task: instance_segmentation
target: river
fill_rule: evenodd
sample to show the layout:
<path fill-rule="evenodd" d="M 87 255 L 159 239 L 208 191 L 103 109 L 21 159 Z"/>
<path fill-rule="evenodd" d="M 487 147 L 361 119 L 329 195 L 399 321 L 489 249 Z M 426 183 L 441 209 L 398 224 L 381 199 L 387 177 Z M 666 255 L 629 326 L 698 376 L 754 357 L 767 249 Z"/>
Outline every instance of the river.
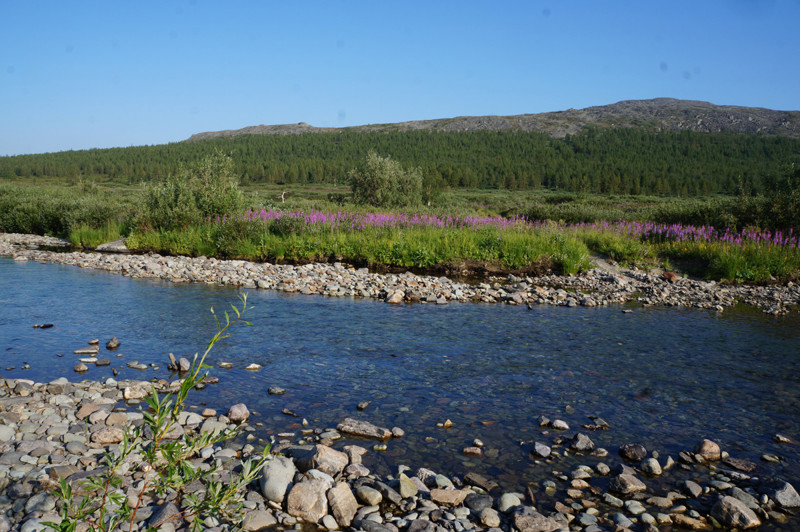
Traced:
<path fill-rule="evenodd" d="M 241 401 L 251 409 L 259 438 L 299 429 L 299 420 L 306 417 L 313 427 L 334 427 L 348 415 L 406 431 L 406 436 L 389 442 L 387 451 L 368 455 L 367 463 L 381 473 L 393 472 L 398 464 L 429 467 L 449 475 L 462 475 L 471 469 L 492 477 L 506 487 L 518 490 L 552 476 L 552 468 L 536 464 L 529 455 L 533 441 L 551 442 L 553 437 L 535 421 L 542 415 L 567 421 L 573 434 L 594 415 L 605 419 L 611 429 L 588 433 L 595 443 L 615 454 L 621 442 L 639 442 L 665 456 L 690 448 L 703 437 L 716 440 L 733 456 L 758 462 L 760 475 L 782 477 L 800 488 L 799 446 L 773 443 L 775 433 L 800 439 L 800 318 L 796 312 L 781 318 L 769 317 L 752 308 L 738 307 L 723 313 L 677 308 L 623 306 L 596 308 L 533 307 L 473 304 L 425 305 L 390 305 L 372 300 L 340 299 L 248 289 L 248 326 L 238 326 L 212 351 L 211 363 L 230 362 L 234 368 L 211 370 L 222 381 L 194 395 L 191 400 L 222 409 Z M 71 380 L 105 380 L 116 367 L 120 378 L 170 378 L 166 355 L 186 356 L 202 350 L 215 331 L 211 307 L 219 314 L 238 302 L 236 289 L 197 284 L 178 284 L 125 277 L 71 267 L 0 259 L 0 377 L 48 381 L 65 375 Z M 111 367 L 92 367 L 84 376 L 72 372 L 78 357 L 71 352 L 99 337 L 102 346 L 114 335 L 122 344 L 116 352 L 107 352 Z M 460 453 L 478 437 L 484 445 L 482 458 L 468 457 Z M 133 360 L 161 367 L 139 372 L 124 366 Z M 286 395 L 268 396 L 269 385 L 287 389 Z M 764 452 L 782 457 L 781 463 L 762 462 Z M 250 362 L 264 366 L 257 372 L 243 369 Z M 355 408 L 360 401 L 372 401 L 363 413 Z M 449 418 L 454 424 L 449 430 L 436 426 Z M 52 329 L 34 329 L 38 323 L 53 323 Z M 286 408 L 299 414 L 297 418 L 280 413 Z"/>

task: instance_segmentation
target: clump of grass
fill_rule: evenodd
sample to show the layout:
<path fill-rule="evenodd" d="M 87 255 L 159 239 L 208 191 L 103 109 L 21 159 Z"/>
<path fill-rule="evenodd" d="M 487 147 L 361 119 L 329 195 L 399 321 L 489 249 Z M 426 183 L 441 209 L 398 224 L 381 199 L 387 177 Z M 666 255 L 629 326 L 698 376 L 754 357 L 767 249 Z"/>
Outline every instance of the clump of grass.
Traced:
<path fill-rule="evenodd" d="M 98 227 L 92 227 L 86 224 L 81 224 L 69 232 L 69 239 L 73 246 L 84 248 L 94 248 L 102 244 L 110 242 L 118 239 L 122 236 L 123 224 L 118 222 L 113 222 L 109 220 L 104 226 Z"/>

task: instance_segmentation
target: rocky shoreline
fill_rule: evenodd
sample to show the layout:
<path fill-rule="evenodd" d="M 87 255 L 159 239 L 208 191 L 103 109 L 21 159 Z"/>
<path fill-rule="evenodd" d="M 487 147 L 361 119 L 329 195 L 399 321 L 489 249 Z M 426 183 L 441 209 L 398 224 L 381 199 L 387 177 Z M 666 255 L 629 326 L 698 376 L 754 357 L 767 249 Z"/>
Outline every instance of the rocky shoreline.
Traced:
<path fill-rule="evenodd" d="M 681 306 L 722 311 L 740 303 L 754 306 L 771 315 L 785 315 L 800 302 L 800 285 L 790 282 L 783 285 L 760 286 L 744 285 L 735 286 L 683 278 L 671 273 L 649 273 L 635 269 L 623 269 L 604 261 L 598 262 L 598 267 L 578 275 L 496 278 L 474 285 L 454 281 L 445 277 L 420 276 L 410 273 L 384 275 L 370 272 L 365 268 L 357 269 L 341 263 L 323 263 L 293 266 L 199 257 L 140 255 L 122 253 L 51 251 L 69 245 L 65 241 L 51 237 L 17 234 L 0 234 L 0 256 L 9 256 L 18 261 L 36 261 L 69 265 L 112 272 L 135 278 L 152 278 L 175 282 L 196 282 L 340 297 L 357 297 L 378 299 L 394 304 L 408 302 L 439 304 L 465 302 L 502 303 L 515 305 L 601 306 L 631 302 L 643 305 Z"/>
<path fill-rule="evenodd" d="M 398 465 L 396 475 L 376 476 L 363 464 L 362 457 L 376 450 L 389 438 L 403 438 L 403 430 L 377 427 L 364 420 L 346 418 L 335 428 L 311 427 L 305 422 L 301 431 L 274 435 L 271 457 L 258 480 L 239 493 L 244 506 L 244 530 L 362 530 L 366 532 L 535 531 L 574 530 L 647 530 L 790 527 L 800 506 L 800 496 L 788 481 L 758 477 L 758 464 L 731 456 L 709 439 L 675 456 L 663 456 L 635 442 L 623 442 L 612 452 L 596 446 L 588 434 L 608 427 L 599 417 L 576 433 L 562 421 L 540 418 L 539 424 L 547 429 L 533 447 L 530 459 L 553 471 L 548 479 L 528 485 L 527 493 L 505 492 L 491 479 L 470 472 L 462 478 L 447 477 L 429 469 Z M 51 492 L 63 478 L 79 489 L 78 481 L 101 472 L 103 453 L 115 453 L 127 427 L 144 423 L 140 402 L 150 391 L 150 381 L 69 382 L 62 377 L 46 384 L 23 379 L 0 379 L 0 532 L 45 530 L 43 521 L 60 522 L 61 503 Z M 207 408 L 187 408 L 168 437 L 176 439 L 193 433 L 236 428 L 241 436 L 220 446 L 205 448 L 190 460 L 198 467 L 216 461 L 222 465 L 221 480 L 239 468 L 242 461 L 257 456 L 264 443 L 254 436 L 256 414 L 240 403 L 223 415 Z M 144 493 L 133 531 L 160 523 L 158 530 L 189 530 L 190 522 L 168 518 L 182 510 L 180 493 Z M 132 506 L 139 499 L 144 471 L 133 453 L 118 490 Z M 233 530 L 229 525 L 209 517 L 200 528 L 213 531 Z M 151 383 L 162 393 L 179 388 L 179 381 Z M 567 458 L 579 460 L 579 466 L 564 468 Z M 202 493 L 203 484 L 192 488 Z"/>

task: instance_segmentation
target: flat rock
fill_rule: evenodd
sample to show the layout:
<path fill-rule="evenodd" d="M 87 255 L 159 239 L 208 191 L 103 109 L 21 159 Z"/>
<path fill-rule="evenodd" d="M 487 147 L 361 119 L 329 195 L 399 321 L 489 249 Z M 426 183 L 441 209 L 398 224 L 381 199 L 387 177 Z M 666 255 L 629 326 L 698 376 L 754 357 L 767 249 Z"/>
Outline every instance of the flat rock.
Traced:
<path fill-rule="evenodd" d="M 450 506 L 452 507 L 461 505 L 469 492 L 462 490 L 456 490 L 435 488 L 430 491 L 430 499 L 435 503 L 442 506 Z"/>
<path fill-rule="evenodd" d="M 366 438 L 383 440 L 389 438 L 393 435 L 389 429 L 379 427 L 366 421 L 358 420 L 351 418 L 345 418 L 337 427 L 338 431 Z"/>
<path fill-rule="evenodd" d="M 124 435 L 123 429 L 116 427 L 105 427 L 91 434 L 91 441 L 99 444 L 106 445 L 118 443 L 122 442 Z"/>
<path fill-rule="evenodd" d="M 273 527 L 277 524 L 277 520 L 271 512 L 264 510 L 254 510 L 245 513 L 243 521 L 243 530 L 247 532 L 256 532 L 269 529 Z"/>

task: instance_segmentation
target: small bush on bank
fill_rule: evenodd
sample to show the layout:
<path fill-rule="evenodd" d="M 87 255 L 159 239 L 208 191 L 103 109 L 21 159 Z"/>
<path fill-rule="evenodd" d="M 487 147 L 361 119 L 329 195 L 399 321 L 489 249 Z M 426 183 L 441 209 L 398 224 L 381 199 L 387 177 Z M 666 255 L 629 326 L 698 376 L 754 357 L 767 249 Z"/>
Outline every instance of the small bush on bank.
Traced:
<path fill-rule="evenodd" d="M 149 186 L 146 190 L 142 209 L 138 216 L 137 226 L 166 230 L 186 227 L 211 219 L 221 218 L 238 214 L 243 209 L 244 197 L 239 187 L 239 178 L 234 172 L 233 162 L 231 158 L 218 152 L 193 164 L 182 166 L 179 171 L 162 182 Z"/>
<path fill-rule="evenodd" d="M 406 171 L 400 163 L 390 158 L 377 155 L 374 151 L 370 151 L 362 168 L 350 170 L 349 177 L 351 186 L 353 202 L 358 205 L 370 205 L 376 207 L 400 207 L 418 205 L 422 202 L 423 179 L 421 170 L 417 167 Z"/>

